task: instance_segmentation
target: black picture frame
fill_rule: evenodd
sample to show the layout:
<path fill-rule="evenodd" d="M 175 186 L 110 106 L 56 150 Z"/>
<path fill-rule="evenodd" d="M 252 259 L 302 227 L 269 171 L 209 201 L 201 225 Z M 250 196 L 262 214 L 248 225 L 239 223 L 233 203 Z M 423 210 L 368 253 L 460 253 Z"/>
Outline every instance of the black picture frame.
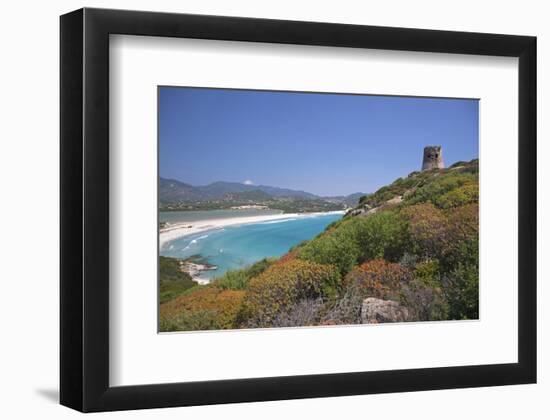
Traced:
<path fill-rule="evenodd" d="M 60 376 L 60 404 L 85 412 L 290 399 L 534 383 L 536 379 L 536 37 L 273 20 L 84 8 L 61 16 L 60 46 L 61 90 L 60 149 L 61 183 Z M 392 50 L 519 57 L 518 140 L 519 144 L 518 363 L 278 377 L 113 387 L 109 386 L 109 34 L 241 41 Z"/>

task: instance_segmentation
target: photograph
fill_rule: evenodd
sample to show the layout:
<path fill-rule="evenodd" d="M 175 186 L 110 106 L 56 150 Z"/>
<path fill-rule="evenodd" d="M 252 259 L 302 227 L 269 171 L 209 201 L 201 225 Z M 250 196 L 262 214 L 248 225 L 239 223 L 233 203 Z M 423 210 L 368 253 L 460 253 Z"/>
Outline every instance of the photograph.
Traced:
<path fill-rule="evenodd" d="M 540 386 L 540 308 L 537 285 L 544 248 L 540 249 L 540 175 L 537 135 L 537 85 L 541 36 L 550 31 L 531 6 L 501 12 L 496 23 L 492 7 L 462 7 L 450 14 L 417 5 L 396 20 L 396 6 L 346 8 L 339 4 L 315 16 L 295 2 L 288 11 L 191 9 L 137 10 L 87 7 L 39 14 L 42 36 L 26 36 L 45 48 L 22 48 L 55 59 L 47 76 L 37 71 L 40 88 L 58 90 L 54 101 L 44 92 L 31 97 L 50 104 L 30 119 L 28 99 L 16 82 L 12 109 L 21 108 L 23 118 L 10 137 L 28 163 L 7 159 L 10 183 L 28 199 L 14 199 L 14 217 L 4 217 L 22 242 L 29 241 L 19 221 L 37 221 L 35 204 L 51 198 L 56 223 L 32 224 L 50 231 L 35 237 L 59 240 L 58 259 L 50 243 L 33 264 L 41 273 L 48 264 L 58 271 L 58 288 L 45 283 L 43 275 L 34 276 L 44 288 L 27 307 L 41 308 L 39 316 L 7 306 L 8 321 L 17 313 L 27 317 L 13 328 L 28 335 L 15 349 L 52 339 L 31 369 L 14 370 L 14 381 L 32 385 L 31 371 L 46 379 L 42 387 L 13 400 L 14 412 L 31 406 L 46 410 L 34 400 L 56 392 L 62 406 L 86 413 L 166 408 L 170 419 L 185 410 L 217 410 L 212 417 L 227 416 L 226 410 L 259 407 L 250 418 L 265 417 L 265 406 L 290 407 L 287 413 L 268 411 L 275 418 L 311 416 L 311 401 L 327 419 L 353 410 L 385 417 L 390 405 L 397 416 L 426 417 L 427 402 L 438 417 L 452 407 L 455 418 L 490 417 L 498 406 L 503 419 L 528 406 L 534 419 L 549 388 Z M 15 244 L 15 281 L 29 261 L 28 244 Z M 35 188 L 54 162 L 57 191 Z M 22 136 L 28 128 L 40 133 L 49 127 L 59 130 L 59 147 L 48 147 L 52 135 Z M 52 329 L 43 321 L 32 335 L 26 331 L 51 312 Z M 50 32 L 57 40 L 51 52 L 43 41 Z M 58 35 L 51 32 L 51 16 L 59 18 Z M 474 10 L 478 20 L 463 19 Z"/>
<path fill-rule="evenodd" d="M 479 319 L 479 158 L 479 100 L 473 99 L 442 98 L 158 86 L 158 97 L 159 323 L 159 332 L 325 326 Z"/>

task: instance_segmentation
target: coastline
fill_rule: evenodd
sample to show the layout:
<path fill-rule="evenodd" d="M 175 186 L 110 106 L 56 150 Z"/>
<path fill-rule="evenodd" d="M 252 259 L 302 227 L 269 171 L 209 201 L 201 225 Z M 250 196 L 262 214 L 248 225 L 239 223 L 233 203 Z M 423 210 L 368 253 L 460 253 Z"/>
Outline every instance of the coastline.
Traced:
<path fill-rule="evenodd" d="M 214 219 L 181 223 L 175 224 L 159 230 L 159 249 L 162 249 L 167 243 L 180 238 L 212 230 L 221 229 L 230 226 L 234 226 L 259 223 L 273 221 L 282 221 L 286 219 L 292 219 L 309 217 L 313 217 L 332 214 L 345 214 L 344 210 L 339 211 L 306 213 L 293 213 L 285 214 L 263 215 Z"/>

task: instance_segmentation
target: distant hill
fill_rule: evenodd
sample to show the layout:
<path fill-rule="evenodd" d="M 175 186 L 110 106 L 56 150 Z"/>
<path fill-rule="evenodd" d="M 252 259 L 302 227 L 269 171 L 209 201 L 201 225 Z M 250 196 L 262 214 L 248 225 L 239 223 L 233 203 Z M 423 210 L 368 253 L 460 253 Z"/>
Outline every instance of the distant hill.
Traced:
<path fill-rule="evenodd" d="M 295 190 L 268 186 L 261 185 L 257 187 L 255 187 L 261 190 L 274 197 L 290 197 L 308 199 L 316 199 L 321 198 L 314 194 L 299 190 Z"/>
<path fill-rule="evenodd" d="M 314 194 L 303 191 L 262 185 L 251 185 L 240 183 L 219 181 L 203 186 L 195 186 L 173 179 L 160 178 L 159 198 L 161 203 L 175 203 L 192 202 L 210 200 L 219 200 L 234 194 L 260 191 L 271 197 L 277 198 L 282 197 L 288 197 L 306 199 L 319 199 L 320 197 Z"/>
<path fill-rule="evenodd" d="M 264 201 L 271 200 L 273 196 L 271 196 L 265 192 L 258 189 L 253 189 L 255 190 L 233 193 L 229 193 L 224 196 L 224 199 L 239 201 L 239 200 L 258 201 Z"/>
<path fill-rule="evenodd" d="M 349 207 L 354 207 L 358 205 L 361 198 L 362 197 L 370 195 L 362 192 L 358 192 L 345 196 L 336 196 L 324 197 L 325 200 L 334 203 L 340 203 L 344 204 Z"/>
<path fill-rule="evenodd" d="M 320 197 L 313 194 L 303 191 L 275 187 L 262 185 L 251 185 L 240 183 L 218 181 L 205 186 L 194 187 L 209 196 L 210 198 L 219 199 L 228 194 L 247 192 L 257 190 L 262 191 L 273 197 L 294 197 L 315 199 Z"/>
<path fill-rule="evenodd" d="M 264 200 L 271 198 L 292 198 L 306 200 L 321 200 L 336 204 L 344 204 L 348 207 L 353 207 L 357 205 L 360 197 L 367 195 L 364 193 L 356 193 L 345 196 L 322 197 L 305 191 L 262 185 L 250 185 L 241 183 L 220 181 L 203 186 L 195 186 L 173 179 L 160 178 L 159 191 L 159 199 L 162 204 L 191 203 L 203 201 L 230 199 L 244 199 L 251 200 L 255 199 Z"/>
<path fill-rule="evenodd" d="M 346 196 L 322 197 L 305 191 L 261 185 L 251 185 L 240 183 L 219 181 L 203 186 L 194 186 L 187 183 L 172 179 L 160 178 L 159 187 L 159 206 L 162 211 L 227 209 L 242 206 L 258 205 L 280 210 L 286 213 L 321 212 L 343 210 L 357 206 L 360 198 L 366 195 L 363 193 L 356 193 Z"/>
<path fill-rule="evenodd" d="M 208 194 L 193 186 L 177 180 L 171 179 L 160 178 L 159 187 L 159 199 L 161 203 L 169 203 L 192 202 L 206 200 L 210 198 Z"/>
<path fill-rule="evenodd" d="M 204 186 L 200 186 L 194 187 L 199 191 L 211 198 L 215 199 L 219 199 L 223 197 L 227 194 L 244 192 L 256 190 L 259 188 L 256 186 L 233 182 L 227 182 L 219 181 Z"/>
<path fill-rule="evenodd" d="M 348 195 L 348 196 L 345 197 L 345 203 L 351 206 L 356 206 L 361 198 L 362 197 L 370 195 L 365 193 L 359 192 Z"/>

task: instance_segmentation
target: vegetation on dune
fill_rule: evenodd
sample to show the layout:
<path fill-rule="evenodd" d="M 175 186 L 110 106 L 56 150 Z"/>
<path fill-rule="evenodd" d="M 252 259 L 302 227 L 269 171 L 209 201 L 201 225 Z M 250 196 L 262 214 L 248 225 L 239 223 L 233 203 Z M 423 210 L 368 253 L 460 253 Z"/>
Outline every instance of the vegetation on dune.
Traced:
<path fill-rule="evenodd" d="M 373 299 L 396 305 L 409 321 L 478 319 L 479 235 L 479 217 L 478 160 L 459 162 L 449 168 L 415 172 L 361 199 L 359 205 L 340 220 L 331 224 L 318 236 L 295 247 L 281 258 L 262 260 L 246 268 L 229 272 L 206 286 L 195 286 L 161 305 L 161 331 L 179 330 L 334 325 L 365 322 L 364 303 Z"/>
<path fill-rule="evenodd" d="M 198 211 L 228 209 L 243 206 L 259 206 L 275 210 L 281 210 L 284 214 L 293 213 L 327 212 L 344 210 L 347 207 L 341 203 L 330 202 L 322 199 L 303 199 L 292 197 L 285 197 L 281 198 L 259 199 L 232 199 L 228 198 L 199 202 L 191 202 L 160 204 L 160 211 Z"/>

